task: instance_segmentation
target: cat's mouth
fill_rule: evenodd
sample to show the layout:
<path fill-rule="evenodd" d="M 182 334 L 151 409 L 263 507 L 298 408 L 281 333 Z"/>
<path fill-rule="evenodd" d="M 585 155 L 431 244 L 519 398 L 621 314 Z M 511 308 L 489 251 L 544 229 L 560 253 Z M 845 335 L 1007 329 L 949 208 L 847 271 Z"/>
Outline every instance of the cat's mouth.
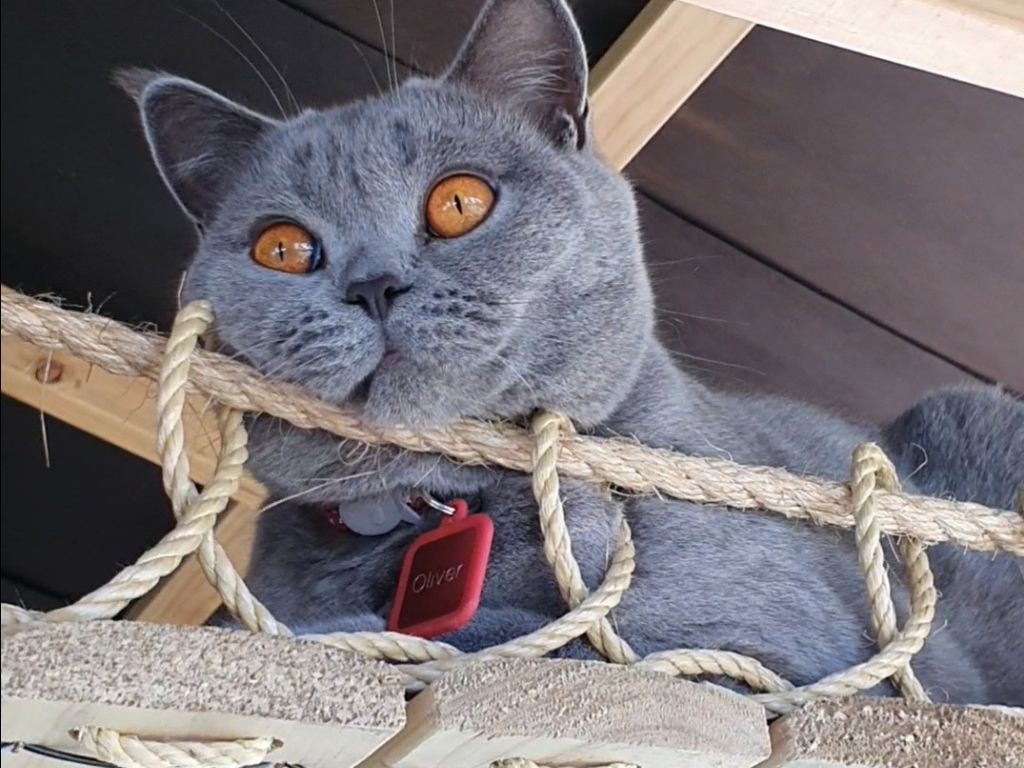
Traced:
<path fill-rule="evenodd" d="M 403 356 L 400 352 L 392 350 L 385 352 L 380 361 L 374 373 L 386 370 L 401 361 Z"/>

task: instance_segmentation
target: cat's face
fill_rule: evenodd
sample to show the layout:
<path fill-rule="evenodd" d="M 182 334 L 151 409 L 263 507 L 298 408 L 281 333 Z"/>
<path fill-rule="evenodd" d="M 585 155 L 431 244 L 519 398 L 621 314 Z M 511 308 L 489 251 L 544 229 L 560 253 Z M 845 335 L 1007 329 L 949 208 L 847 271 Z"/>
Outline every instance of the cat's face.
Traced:
<path fill-rule="evenodd" d="M 563 410 L 584 424 L 601 421 L 621 399 L 636 378 L 637 358 L 651 332 L 651 299 L 637 238 L 634 203 L 628 186 L 594 156 L 586 113 L 586 66 L 580 39 L 567 10 L 557 0 L 495 0 L 487 9 L 450 72 L 437 80 L 412 80 L 385 97 L 278 122 L 256 115 L 186 80 L 157 76 L 137 85 L 148 137 L 162 173 L 184 208 L 201 226 L 201 244 L 186 277 L 185 300 L 205 299 L 213 305 L 218 341 L 267 375 L 302 385 L 325 400 L 362 406 L 367 419 L 383 423 L 442 424 L 463 416 L 514 417 L 539 407 Z M 312 247 L 286 254 L 274 245 Z M 261 235 L 284 221 L 292 226 Z"/>

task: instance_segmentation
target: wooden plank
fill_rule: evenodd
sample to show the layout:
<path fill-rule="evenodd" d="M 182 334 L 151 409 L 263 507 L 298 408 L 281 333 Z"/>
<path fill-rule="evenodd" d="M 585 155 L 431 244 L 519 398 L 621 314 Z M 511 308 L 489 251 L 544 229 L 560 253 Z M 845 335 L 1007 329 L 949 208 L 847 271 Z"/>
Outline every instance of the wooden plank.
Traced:
<path fill-rule="evenodd" d="M 110 621 L 35 625 L 4 631 L 2 640 L 3 702 L 0 724 L 3 741 L 19 741 L 69 751 L 79 750 L 68 731 L 82 726 L 100 726 L 149 739 L 226 740 L 272 736 L 284 742 L 270 759 L 315 768 L 344 768 L 355 764 L 400 730 L 405 722 L 404 691 L 399 675 L 385 664 L 356 657 L 318 643 L 304 643 L 284 638 L 203 628 L 168 627 L 142 623 Z M 31 765 L 23 753 L 4 757 L 4 765 Z"/>
<path fill-rule="evenodd" d="M 155 385 L 146 379 L 115 376 L 64 353 L 51 353 L 15 338 L 3 337 L 0 341 L 0 379 L 3 393 L 140 457 L 159 464 L 155 446 Z M 221 599 L 206 580 L 193 554 L 149 597 L 132 608 L 131 615 L 140 620 L 176 624 L 201 624 L 217 609 Z M 243 573 L 247 565 L 258 511 L 264 503 L 265 490 L 247 474 L 235 497 L 237 501 L 218 524 L 218 537 L 234 563 Z M 217 436 L 211 413 L 202 398 L 192 397 L 185 415 L 193 480 L 201 484 L 209 480 L 214 470 Z"/>
<path fill-rule="evenodd" d="M 783 31 L 972 84 L 1018 96 L 1024 96 L 1024 11 L 1021 4 L 1000 0 L 801 0 L 690 0 L 694 5 Z"/>
<path fill-rule="evenodd" d="M 591 75 L 590 97 L 597 145 L 610 164 L 619 169 L 625 167 L 753 27 L 750 23 L 671 0 L 652 0 L 594 68 Z"/>
<path fill-rule="evenodd" d="M 677 680 L 658 673 L 647 673 L 602 663 L 555 660 L 509 660 L 463 665 L 445 674 L 409 703 L 406 729 L 361 764 L 361 768 L 479 768 L 497 759 L 519 757 L 543 764 L 636 763 L 646 768 L 695 768 L 702 766 L 749 768 L 770 754 L 764 710 L 749 700 L 720 687 Z"/>
<path fill-rule="evenodd" d="M 779 719 L 771 727 L 772 757 L 758 768 L 915 768 L 926 765 L 930 768 L 950 768 L 1019 765 L 1024 755 L 1024 710 L 1011 711 L 906 702 L 896 700 L 852 698 L 818 701 Z"/>
<path fill-rule="evenodd" d="M 156 464 L 160 463 L 156 450 L 155 384 L 146 379 L 115 376 L 65 353 L 45 351 L 18 339 L 5 336 L 0 341 L 0 387 L 2 393 Z M 193 479 L 202 485 L 212 477 L 216 462 L 217 430 L 213 413 L 203 399 L 192 396 L 186 409 L 185 422 Z M 259 506 L 266 493 L 255 480 L 246 475 L 236 496 L 238 500 L 250 506 Z M 50 380 L 42 382 L 48 370 Z"/>
<path fill-rule="evenodd" d="M 895 417 L 930 389 L 973 380 L 957 368 L 899 338 L 666 211 L 642 196 L 640 210 L 649 267 L 657 296 L 658 334 L 684 369 L 719 386 L 773 392 L 809 402 L 863 421 L 880 423 Z"/>
<path fill-rule="evenodd" d="M 968 86 L 765 29 L 756 29 L 628 167 L 629 175 L 640 188 L 679 213 L 891 329 L 985 376 L 1024 392 L 1024 334 L 1020 333 L 1020 285 L 1024 285 L 1024 220 L 1019 211 L 1024 194 L 1024 145 L 1019 138 L 1024 119 L 1024 100 Z"/>

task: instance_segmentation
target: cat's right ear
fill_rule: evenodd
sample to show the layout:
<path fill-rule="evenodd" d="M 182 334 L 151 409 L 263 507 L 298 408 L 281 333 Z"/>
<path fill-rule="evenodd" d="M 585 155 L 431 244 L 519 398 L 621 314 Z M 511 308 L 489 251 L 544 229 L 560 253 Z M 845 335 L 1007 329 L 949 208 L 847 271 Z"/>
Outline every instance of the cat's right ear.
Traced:
<path fill-rule="evenodd" d="M 214 216 L 226 187 L 249 159 L 254 148 L 276 122 L 233 102 L 209 89 L 185 79 L 144 70 L 132 69 L 116 72 L 114 81 L 138 102 L 145 133 L 155 162 L 164 180 L 186 213 L 201 227 Z"/>
<path fill-rule="evenodd" d="M 544 134 L 558 145 L 581 148 L 588 143 L 587 60 L 581 33 L 565 0 L 488 0 L 445 77 L 449 80 L 462 83 L 490 97 L 504 101 L 528 116 Z"/>

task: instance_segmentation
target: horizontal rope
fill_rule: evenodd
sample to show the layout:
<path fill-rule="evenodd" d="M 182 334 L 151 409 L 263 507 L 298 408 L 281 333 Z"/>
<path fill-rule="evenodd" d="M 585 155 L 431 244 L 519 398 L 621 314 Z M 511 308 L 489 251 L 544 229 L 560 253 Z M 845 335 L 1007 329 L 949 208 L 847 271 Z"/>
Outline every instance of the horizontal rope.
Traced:
<path fill-rule="evenodd" d="M 657 493 L 694 502 L 750 510 L 763 510 L 824 525 L 853 528 L 849 489 L 842 484 L 793 475 L 781 469 L 739 465 L 719 458 L 685 456 L 620 439 L 567 436 L 562 439 L 556 470 L 561 474 L 638 493 Z M 249 367 L 214 353 L 198 350 L 192 353 L 188 384 L 234 410 L 264 412 L 305 428 L 323 429 L 343 437 L 373 444 L 393 444 L 411 451 L 442 453 L 462 463 L 499 466 L 526 473 L 532 471 L 534 439 L 525 431 L 512 426 L 469 421 L 417 433 L 402 429 L 380 429 L 364 425 L 353 412 L 322 403 L 297 387 L 269 381 Z M 146 377 L 158 381 L 165 339 L 157 334 L 139 332 L 100 315 L 66 311 L 52 304 L 4 289 L 0 317 L 2 331 L 49 349 L 68 352 L 115 374 Z M 912 537 L 926 545 L 947 541 L 979 551 L 1006 551 L 1024 557 L 1024 519 L 1012 511 L 990 509 L 982 505 L 879 490 L 875 500 L 875 513 L 881 534 Z"/>

